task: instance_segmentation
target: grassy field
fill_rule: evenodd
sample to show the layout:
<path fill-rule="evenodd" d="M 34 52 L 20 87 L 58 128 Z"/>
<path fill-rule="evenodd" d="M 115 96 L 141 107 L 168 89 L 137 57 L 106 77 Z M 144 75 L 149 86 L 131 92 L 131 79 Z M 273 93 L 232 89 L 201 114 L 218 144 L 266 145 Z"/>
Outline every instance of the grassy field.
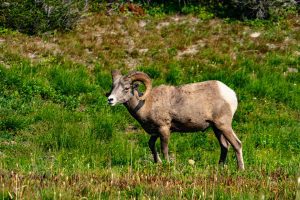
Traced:
<path fill-rule="evenodd" d="M 6 29 L 0 29 L 0 199 L 291 199 L 300 198 L 300 62 L 300 24 L 299 15 L 275 22 L 261 21 L 243 22 L 217 19 L 203 20 L 190 15 L 183 16 L 171 15 L 137 17 L 129 15 L 111 15 L 98 14 L 85 17 L 74 31 L 67 33 L 46 34 L 39 36 L 28 36 Z M 149 137 L 127 111 L 124 106 L 108 107 L 105 95 L 110 89 L 111 81 L 110 70 L 119 68 L 125 73 L 133 69 L 144 71 L 152 77 L 154 85 L 165 84 L 179 85 L 186 83 L 215 79 L 222 81 L 235 90 L 239 100 L 239 106 L 234 119 L 233 128 L 243 143 L 244 158 L 246 171 L 241 172 L 236 170 L 235 152 L 230 148 L 227 167 L 218 167 L 219 145 L 212 131 L 185 134 L 173 133 L 170 144 L 171 163 L 154 164 L 147 144 Z M 188 164 L 190 159 L 195 161 L 194 165 Z"/>

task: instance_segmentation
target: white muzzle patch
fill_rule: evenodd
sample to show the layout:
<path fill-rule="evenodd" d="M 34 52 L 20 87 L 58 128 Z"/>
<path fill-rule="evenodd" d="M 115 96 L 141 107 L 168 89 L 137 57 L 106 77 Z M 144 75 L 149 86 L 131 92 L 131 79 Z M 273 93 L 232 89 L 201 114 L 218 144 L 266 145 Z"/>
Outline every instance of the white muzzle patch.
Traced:
<path fill-rule="evenodd" d="M 112 106 L 116 105 L 117 103 L 117 99 L 115 95 L 110 95 L 108 98 L 108 104 Z"/>

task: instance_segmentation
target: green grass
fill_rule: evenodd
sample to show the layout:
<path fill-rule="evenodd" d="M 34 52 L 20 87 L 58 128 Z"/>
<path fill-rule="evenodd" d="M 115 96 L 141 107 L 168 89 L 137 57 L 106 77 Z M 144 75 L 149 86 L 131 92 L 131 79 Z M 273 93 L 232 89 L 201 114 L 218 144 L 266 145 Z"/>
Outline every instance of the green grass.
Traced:
<path fill-rule="evenodd" d="M 85 197 L 89 199 L 181 199 L 295 199 L 299 186 L 297 180 L 300 175 L 300 74 L 289 69 L 300 70 L 299 44 L 300 40 L 298 35 L 299 21 L 297 17 L 283 20 L 278 23 L 252 22 L 254 23 L 228 22 L 217 19 L 195 21 L 193 16 L 181 16 L 177 22 L 171 16 L 149 17 L 115 16 L 96 15 L 87 18 L 74 32 L 36 37 L 30 37 L 17 33 L 11 34 L 1 33 L 0 56 L 0 199 L 81 199 Z M 124 106 L 108 107 L 105 95 L 110 89 L 111 85 L 110 69 L 121 68 L 124 73 L 132 69 L 142 70 L 152 76 L 154 85 L 165 84 L 175 85 L 212 79 L 223 81 L 238 93 L 239 106 L 232 125 L 242 141 L 246 171 L 237 172 L 234 152 L 231 147 L 228 157 L 228 166 L 222 168 L 217 165 L 219 154 L 219 145 L 211 129 L 204 133 L 173 134 L 170 143 L 171 164 L 154 165 L 148 146 L 149 137 L 127 111 Z M 178 59 L 177 54 L 184 51 L 198 42 L 203 43 L 194 54 L 187 54 Z M 252 39 L 249 35 L 253 32 L 262 32 L 261 36 Z M 162 21 L 171 23 L 161 28 L 156 28 Z M 147 23 L 143 28 L 137 24 L 142 20 Z M 188 159 L 194 159 L 195 165 L 189 165 Z M 277 48 L 269 48 L 267 44 L 274 44 Z M 33 53 L 37 56 L 32 58 L 28 55 Z M 127 47 L 134 45 L 134 50 Z M 147 49 L 143 53 L 139 49 Z"/>

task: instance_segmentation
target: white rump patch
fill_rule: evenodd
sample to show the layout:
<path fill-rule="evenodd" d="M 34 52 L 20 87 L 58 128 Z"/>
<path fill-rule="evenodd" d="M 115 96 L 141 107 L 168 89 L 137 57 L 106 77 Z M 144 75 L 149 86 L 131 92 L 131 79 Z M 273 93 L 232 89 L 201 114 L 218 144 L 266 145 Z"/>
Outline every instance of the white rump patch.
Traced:
<path fill-rule="evenodd" d="M 217 81 L 218 86 L 220 94 L 226 102 L 230 105 L 230 110 L 231 108 L 232 116 L 234 114 L 237 108 L 238 103 L 237 100 L 236 94 L 233 90 L 223 83 L 219 81 Z"/>

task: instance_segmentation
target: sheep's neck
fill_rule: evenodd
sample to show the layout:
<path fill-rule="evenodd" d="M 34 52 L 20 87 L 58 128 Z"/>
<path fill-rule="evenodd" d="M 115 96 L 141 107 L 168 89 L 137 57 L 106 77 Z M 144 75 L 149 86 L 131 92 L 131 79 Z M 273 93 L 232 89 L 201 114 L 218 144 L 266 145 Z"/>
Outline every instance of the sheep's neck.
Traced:
<path fill-rule="evenodd" d="M 142 118 L 143 117 L 139 114 L 142 112 L 138 112 L 145 106 L 146 102 L 147 101 L 142 101 L 138 99 L 138 92 L 136 91 L 134 91 L 134 94 L 132 98 L 130 98 L 130 99 L 125 105 L 128 110 L 132 116 L 133 115 L 137 120 L 138 118 L 138 120 Z"/>

